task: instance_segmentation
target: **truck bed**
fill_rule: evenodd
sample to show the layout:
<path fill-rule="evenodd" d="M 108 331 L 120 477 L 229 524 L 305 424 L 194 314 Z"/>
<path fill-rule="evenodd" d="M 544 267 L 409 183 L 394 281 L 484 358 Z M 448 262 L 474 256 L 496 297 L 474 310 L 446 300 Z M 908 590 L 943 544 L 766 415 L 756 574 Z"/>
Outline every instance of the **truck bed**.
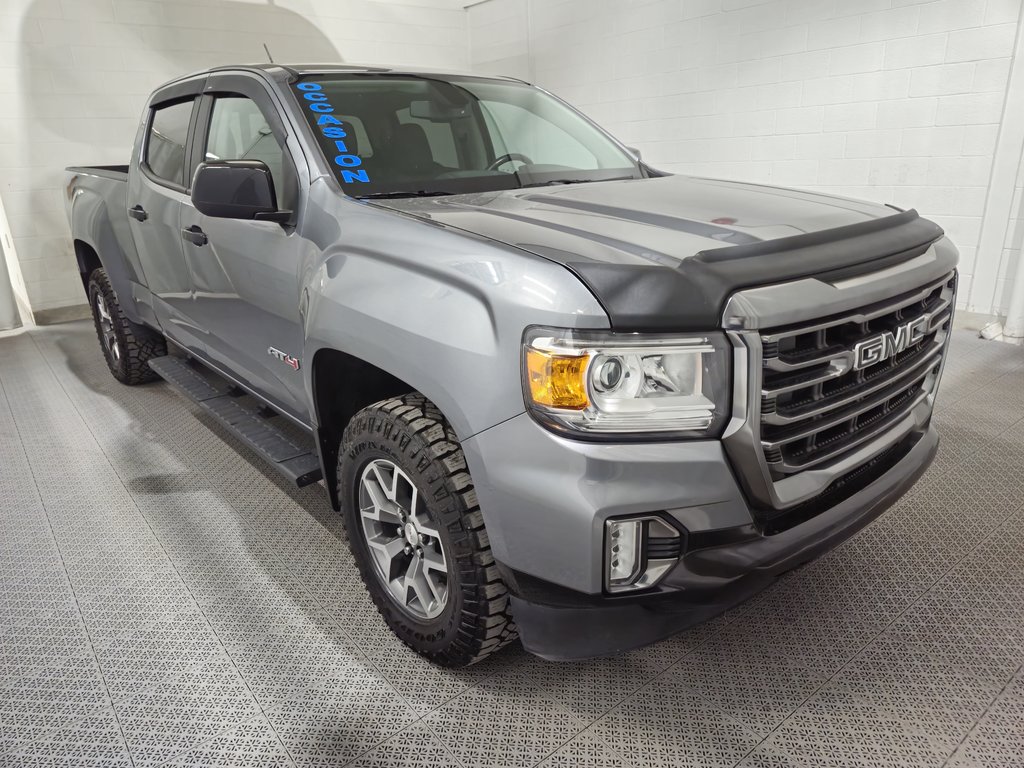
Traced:
<path fill-rule="evenodd" d="M 127 209 L 128 179 L 128 166 L 124 165 L 68 166 L 65 200 L 64 201 L 75 242 L 75 252 L 84 284 L 91 269 L 102 259 L 113 287 L 118 296 L 134 296 L 135 285 L 144 285 L 145 281 L 140 279 L 141 267 L 131 231 Z M 152 318 L 140 316 L 133 302 L 128 301 L 123 307 L 128 318 L 134 322 L 152 322 Z"/>
<path fill-rule="evenodd" d="M 129 167 L 128 165 L 98 165 L 96 166 L 75 166 L 67 167 L 66 171 L 77 174 L 84 174 L 105 177 L 127 182 Z"/>

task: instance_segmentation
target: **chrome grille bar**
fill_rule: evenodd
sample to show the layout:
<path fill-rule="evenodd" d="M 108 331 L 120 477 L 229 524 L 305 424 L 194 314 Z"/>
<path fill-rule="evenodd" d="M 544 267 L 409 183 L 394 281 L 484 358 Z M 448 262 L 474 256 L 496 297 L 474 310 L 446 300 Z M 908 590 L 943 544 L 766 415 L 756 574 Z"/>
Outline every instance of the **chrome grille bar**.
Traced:
<path fill-rule="evenodd" d="M 945 277 L 909 294 L 905 294 L 892 300 L 859 311 L 806 324 L 761 333 L 762 344 L 771 345 L 786 338 L 826 329 L 850 322 L 869 322 L 926 299 L 938 289 L 943 289 L 952 279 L 951 275 Z M 947 296 L 944 291 L 931 311 L 937 313 L 951 307 L 954 291 L 950 291 Z"/>
<path fill-rule="evenodd" d="M 831 411 L 856 402 L 862 398 L 891 387 L 895 383 L 906 381 L 916 373 L 924 375 L 939 363 L 943 349 L 941 343 L 933 342 L 922 357 L 903 370 L 893 379 L 885 379 L 865 387 L 855 388 L 848 393 L 825 401 L 808 401 L 806 405 L 797 407 L 786 413 L 772 412 L 763 412 L 762 417 L 763 424 L 782 425 L 800 422 L 815 416 L 824 415 Z M 762 390 L 763 396 L 772 396 Z"/>
<path fill-rule="evenodd" d="M 803 471 L 833 459 L 852 450 L 875 437 L 897 422 L 910 410 L 927 397 L 928 391 L 920 390 L 916 395 L 898 410 L 886 415 L 884 419 L 872 423 L 870 427 L 859 431 L 854 438 L 844 442 L 838 447 L 821 451 L 812 459 L 804 461 L 784 459 L 776 462 L 769 462 L 770 467 L 788 474 Z"/>
<path fill-rule="evenodd" d="M 770 478 L 776 482 L 814 467 L 831 464 L 893 428 L 931 393 L 941 362 L 950 323 L 955 292 L 955 274 L 950 274 L 895 298 L 850 312 L 785 327 L 764 329 L 758 334 L 762 353 L 760 377 L 760 447 Z"/>

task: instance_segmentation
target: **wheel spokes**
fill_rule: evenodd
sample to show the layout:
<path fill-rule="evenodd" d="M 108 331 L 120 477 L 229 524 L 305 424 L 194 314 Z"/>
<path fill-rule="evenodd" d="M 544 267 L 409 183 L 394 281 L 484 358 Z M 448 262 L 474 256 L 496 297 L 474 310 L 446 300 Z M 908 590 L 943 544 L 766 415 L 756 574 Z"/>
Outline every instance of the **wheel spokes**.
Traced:
<path fill-rule="evenodd" d="M 425 571 L 435 571 L 446 574 L 447 572 L 447 567 L 443 556 L 435 551 L 432 547 L 424 547 L 422 554 L 423 567 Z"/>
<path fill-rule="evenodd" d="M 385 459 L 376 459 L 365 467 L 360 478 L 358 501 L 362 533 L 376 570 L 393 598 L 414 617 L 430 619 L 440 614 L 446 606 L 448 593 L 448 572 L 445 554 L 437 528 L 426 511 L 420 509 L 420 495 L 411 478 L 394 463 Z"/>
<path fill-rule="evenodd" d="M 412 558 L 405 576 L 405 585 L 407 596 L 410 590 L 419 602 L 421 610 L 429 615 L 442 598 L 442 592 L 428 575 L 422 555 L 416 554 Z"/>
<path fill-rule="evenodd" d="M 397 578 L 404 571 L 405 543 L 402 538 L 396 536 L 388 538 L 367 539 L 368 545 L 374 550 L 374 554 L 386 575 L 391 579 Z"/>
<path fill-rule="evenodd" d="M 101 295 L 97 295 L 96 305 L 99 314 L 102 320 L 103 321 L 108 324 L 112 323 L 112 319 L 106 305 L 105 300 Z"/>
<path fill-rule="evenodd" d="M 387 467 L 382 467 L 381 462 L 375 462 L 372 466 L 372 471 L 382 492 L 384 493 L 386 498 L 391 501 L 396 501 L 397 492 L 398 474 L 395 468 L 392 466 L 390 474 Z M 389 477 L 385 477 L 385 474 L 389 474 Z M 385 470 L 382 474 L 382 468 Z"/>
<path fill-rule="evenodd" d="M 403 522 L 397 505 L 389 497 L 378 479 L 364 478 L 363 483 L 371 504 L 360 509 L 362 516 L 381 523 L 401 526 Z"/>
<path fill-rule="evenodd" d="M 97 294 L 94 302 L 98 318 L 99 331 L 104 348 L 107 350 L 114 361 L 119 361 L 120 357 L 120 349 L 115 330 L 113 320 L 105 300 L 102 294 Z"/>

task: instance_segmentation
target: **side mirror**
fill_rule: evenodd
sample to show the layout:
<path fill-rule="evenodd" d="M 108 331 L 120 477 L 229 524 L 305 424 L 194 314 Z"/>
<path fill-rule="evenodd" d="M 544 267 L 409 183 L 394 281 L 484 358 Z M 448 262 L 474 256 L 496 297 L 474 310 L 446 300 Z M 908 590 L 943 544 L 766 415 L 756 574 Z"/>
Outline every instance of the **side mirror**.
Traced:
<path fill-rule="evenodd" d="M 192 184 L 191 199 L 194 206 L 202 214 L 213 217 L 284 222 L 291 218 L 291 211 L 278 211 L 272 176 L 266 164 L 257 160 L 230 160 L 217 162 L 201 163 L 197 169 Z"/>
<path fill-rule="evenodd" d="M 632 147 L 626 147 L 627 151 L 632 155 L 637 162 L 640 162 L 642 159 L 641 152 L 639 149 Z"/>

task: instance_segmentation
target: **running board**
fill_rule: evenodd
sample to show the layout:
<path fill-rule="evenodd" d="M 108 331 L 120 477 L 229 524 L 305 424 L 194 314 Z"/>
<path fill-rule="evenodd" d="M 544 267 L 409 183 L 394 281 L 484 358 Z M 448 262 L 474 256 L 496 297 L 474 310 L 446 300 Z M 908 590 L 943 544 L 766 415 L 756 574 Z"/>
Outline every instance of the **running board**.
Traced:
<path fill-rule="evenodd" d="M 261 413 L 264 409 L 254 409 L 240 402 L 234 393 L 240 391 L 218 378 L 214 383 L 202 375 L 185 359 L 171 355 L 150 359 L 149 366 L 175 390 L 197 404 L 226 428 L 234 437 L 266 459 L 280 472 L 301 488 L 323 479 L 319 459 L 309 446 L 301 446 L 270 423 Z"/>

